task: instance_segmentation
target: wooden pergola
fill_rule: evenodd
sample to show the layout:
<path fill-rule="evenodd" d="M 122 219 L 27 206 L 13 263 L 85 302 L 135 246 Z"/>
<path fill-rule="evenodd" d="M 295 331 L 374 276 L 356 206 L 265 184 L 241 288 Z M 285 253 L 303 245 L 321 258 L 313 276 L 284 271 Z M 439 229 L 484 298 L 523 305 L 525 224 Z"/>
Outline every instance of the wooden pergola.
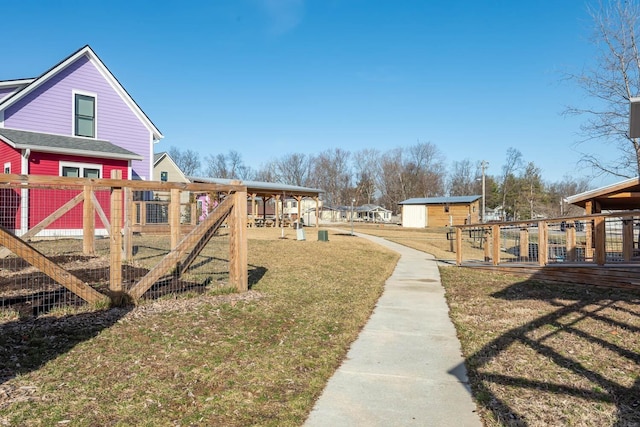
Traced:
<path fill-rule="evenodd" d="M 587 215 L 599 213 L 606 211 L 627 211 L 640 209 L 640 177 L 635 177 L 630 179 L 565 198 L 568 203 L 584 208 Z"/>
<path fill-rule="evenodd" d="M 312 198 L 315 202 L 316 219 L 314 227 L 319 228 L 320 206 L 320 194 L 325 191 L 313 188 L 283 184 L 258 181 L 241 181 L 228 179 L 216 178 L 195 177 L 189 176 L 188 179 L 193 183 L 211 183 L 221 185 L 242 185 L 247 187 L 247 196 L 251 203 L 251 208 L 248 213 L 250 218 L 249 221 L 254 221 L 262 216 L 262 221 L 266 220 L 266 210 L 264 207 L 269 200 L 275 200 L 274 225 L 277 227 L 281 225 L 280 221 L 284 220 L 284 207 L 280 210 L 279 203 L 290 197 L 297 201 L 297 218 L 302 218 L 302 199 L 307 198 Z M 262 199 L 263 205 L 263 213 L 258 212 L 258 198 Z"/>

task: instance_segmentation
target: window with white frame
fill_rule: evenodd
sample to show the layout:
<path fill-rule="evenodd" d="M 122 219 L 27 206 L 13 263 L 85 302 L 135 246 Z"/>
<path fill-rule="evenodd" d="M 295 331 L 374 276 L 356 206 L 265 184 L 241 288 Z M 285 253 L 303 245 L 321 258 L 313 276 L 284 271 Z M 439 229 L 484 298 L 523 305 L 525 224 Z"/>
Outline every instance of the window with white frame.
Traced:
<path fill-rule="evenodd" d="M 102 165 L 94 164 L 86 164 L 70 162 L 60 162 L 60 176 L 67 177 L 98 178 L 102 178 Z"/>
<path fill-rule="evenodd" d="M 89 137 L 94 138 L 96 135 L 96 97 L 88 94 L 74 93 L 74 135 L 77 136 Z"/>
<path fill-rule="evenodd" d="M 11 174 L 11 163 L 9 162 L 5 163 L 4 164 L 4 174 Z"/>

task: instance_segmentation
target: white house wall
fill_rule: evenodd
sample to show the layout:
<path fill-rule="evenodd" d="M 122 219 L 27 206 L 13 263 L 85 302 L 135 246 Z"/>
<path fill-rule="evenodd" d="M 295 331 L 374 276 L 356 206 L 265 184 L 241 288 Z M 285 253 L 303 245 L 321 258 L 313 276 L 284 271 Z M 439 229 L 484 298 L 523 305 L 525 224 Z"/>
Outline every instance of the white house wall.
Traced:
<path fill-rule="evenodd" d="M 405 227 L 419 228 L 423 228 L 427 226 L 427 210 L 426 206 L 422 205 L 404 205 L 402 209 L 402 226 Z"/>

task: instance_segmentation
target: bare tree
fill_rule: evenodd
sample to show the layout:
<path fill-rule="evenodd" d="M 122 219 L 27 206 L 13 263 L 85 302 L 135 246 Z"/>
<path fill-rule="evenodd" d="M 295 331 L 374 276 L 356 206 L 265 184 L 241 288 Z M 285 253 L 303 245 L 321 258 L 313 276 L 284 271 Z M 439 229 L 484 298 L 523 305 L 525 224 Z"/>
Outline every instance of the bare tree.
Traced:
<path fill-rule="evenodd" d="M 275 183 L 279 180 L 275 161 L 270 161 L 260 166 L 255 174 L 254 179 L 258 181 L 269 182 Z"/>
<path fill-rule="evenodd" d="M 240 154 L 236 151 L 232 150 L 227 154 L 208 155 L 206 158 L 206 175 L 209 177 L 229 179 L 238 179 L 243 180 L 252 179 L 255 175 L 251 168 L 245 165 Z"/>
<path fill-rule="evenodd" d="M 595 24 L 595 31 L 593 42 L 598 51 L 595 66 L 579 74 L 569 74 L 568 78 L 576 83 L 593 101 L 593 105 L 566 108 L 565 114 L 585 115 L 588 120 L 580 127 L 585 138 L 580 142 L 594 141 L 611 145 L 620 154 L 612 161 L 608 161 L 598 153 L 582 153 L 581 163 L 590 166 L 597 175 L 608 174 L 621 177 L 630 177 L 640 174 L 640 140 L 629 137 L 628 130 L 629 98 L 639 95 L 640 85 L 640 58 L 638 42 L 638 33 L 640 14 L 640 7 L 635 0 L 612 0 L 605 3 L 600 2 L 599 8 L 589 10 Z"/>
<path fill-rule="evenodd" d="M 467 196 L 481 193 L 481 182 L 479 178 L 479 165 L 474 166 L 469 159 L 466 159 L 461 161 L 454 161 L 449 183 L 449 194 L 452 196 Z"/>
<path fill-rule="evenodd" d="M 168 154 L 180 169 L 186 176 L 193 176 L 199 173 L 200 167 L 201 166 L 200 159 L 200 155 L 196 152 L 192 150 L 188 149 L 183 151 L 176 147 L 172 146 L 168 149 Z"/>
<path fill-rule="evenodd" d="M 311 184 L 317 188 L 325 190 L 324 201 L 330 206 L 349 205 L 353 196 L 353 190 L 351 184 L 351 171 L 349 167 L 350 152 L 338 148 L 330 150 L 327 150 L 319 154 L 314 160 Z"/>
<path fill-rule="evenodd" d="M 278 181 L 286 184 L 300 186 L 306 186 L 309 180 L 312 157 L 301 153 L 292 153 L 282 157 L 274 162 L 275 169 Z"/>
<path fill-rule="evenodd" d="M 356 185 L 356 199 L 361 203 L 365 203 L 370 204 L 374 202 L 377 191 L 376 178 L 379 174 L 380 168 L 380 152 L 374 149 L 364 149 L 355 153 L 353 157 L 353 167 L 355 175 Z"/>
<path fill-rule="evenodd" d="M 548 184 L 546 189 L 548 202 L 544 209 L 547 209 L 546 215 L 552 217 L 563 216 L 580 215 L 584 213 L 583 209 L 577 206 L 566 204 L 565 199 L 570 196 L 584 192 L 589 189 L 589 181 L 585 178 L 577 179 L 570 176 L 565 176 L 562 181 L 555 182 Z"/>
<path fill-rule="evenodd" d="M 398 203 L 406 199 L 406 193 L 403 188 L 402 183 L 402 171 L 403 167 L 402 160 L 402 148 L 397 148 L 383 154 L 380 161 L 380 172 L 377 178 L 377 185 L 380 190 L 382 203 L 386 208 L 398 213 Z"/>
<path fill-rule="evenodd" d="M 378 187 L 381 193 L 381 199 L 387 208 L 397 211 L 399 202 L 412 197 L 430 197 L 444 195 L 445 174 L 444 157 L 433 143 L 419 143 L 413 146 L 391 150 L 383 155 L 380 162 L 380 173 L 378 179 Z"/>
<path fill-rule="evenodd" d="M 446 173 L 444 163 L 444 157 L 435 144 L 429 142 L 423 143 L 418 142 L 416 145 L 406 148 L 407 160 L 405 163 L 405 178 L 406 192 L 412 197 L 427 197 L 440 196 L 444 194 L 445 181 Z"/>

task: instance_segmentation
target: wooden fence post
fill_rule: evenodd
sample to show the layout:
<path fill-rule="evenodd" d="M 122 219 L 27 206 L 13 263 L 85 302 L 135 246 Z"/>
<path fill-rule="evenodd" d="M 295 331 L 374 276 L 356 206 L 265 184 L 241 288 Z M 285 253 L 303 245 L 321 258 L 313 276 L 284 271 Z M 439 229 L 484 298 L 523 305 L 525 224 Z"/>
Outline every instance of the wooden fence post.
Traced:
<path fill-rule="evenodd" d="M 117 305 L 121 302 L 123 288 L 122 281 L 122 214 L 123 210 L 122 201 L 122 187 L 114 187 L 111 189 L 110 208 L 111 231 L 110 238 L 110 281 L 109 288 L 112 294 L 112 298 Z M 114 169 L 111 173 L 111 179 L 122 179 L 122 171 Z"/>
<path fill-rule="evenodd" d="M 545 221 L 538 221 L 538 262 L 540 266 L 544 266 L 547 264 L 548 256 L 548 248 L 547 244 L 548 226 Z"/>
<path fill-rule="evenodd" d="M 606 261 L 606 238 L 605 221 L 605 217 L 599 216 L 594 219 L 594 235 L 595 245 L 594 250 L 595 254 L 594 255 L 595 261 L 597 265 L 604 265 Z"/>
<path fill-rule="evenodd" d="M 127 187 L 124 190 L 124 200 L 125 212 L 124 227 L 123 256 L 125 260 L 131 260 L 133 257 L 133 231 L 132 227 L 135 221 L 135 214 L 136 209 L 133 203 L 133 193 L 131 188 Z"/>
<path fill-rule="evenodd" d="M 482 238 L 484 258 L 484 262 L 486 262 L 490 261 L 491 257 L 491 246 L 489 242 L 490 229 L 488 228 L 484 228 L 483 231 L 483 236 Z"/>
<path fill-rule="evenodd" d="M 169 215 L 171 247 L 172 250 L 176 248 L 180 240 L 181 235 L 180 224 L 180 189 L 172 188 L 170 192 L 170 196 Z"/>
<path fill-rule="evenodd" d="M 593 231 L 594 233 L 592 221 L 585 221 L 585 261 L 589 260 L 593 261 L 594 251 L 594 240 Z"/>
<path fill-rule="evenodd" d="M 492 262 L 494 266 L 498 265 L 500 261 L 500 225 L 492 225 Z"/>
<path fill-rule="evenodd" d="M 248 270 L 247 235 L 247 193 L 245 189 L 244 191 L 237 191 L 228 197 L 235 197 L 234 206 L 229 217 L 230 226 L 229 249 L 229 280 L 231 284 L 235 285 L 239 292 L 244 292 L 248 290 Z"/>
<path fill-rule="evenodd" d="M 455 231 L 455 236 L 456 244 L 455 248 L 456 254 L 456 263 L 459 267 L 462 263 L 463 258 L 462 249 L 462 229 L 456 226 Z"/>
<path fill-rule="evenodd" d="M 633 218 L 634 217 L 623 219 L 623 229 L 622 240 L 623 258 L 625 262 L 630 262 L 633 255 L 634 236 L 633 229 Z"/>
<path fill-rule="evenodd" d="M 92 193 L 92 187 L 86 184 L 83 189 L 84 194 L 83 205 L 83 251 L 84 255 L 95 255 L 95 209 L 91 195 Z"/>
<path fill-rule="evenodd" d="M 571 225 L 567 224 L 566 233 L 565 231 L 566 241 L 566 248 L 567 260 L 574 263 L 577 259 L 576 248 L 576 228 L 572 223 Z"/>
<path fill-rule="evenodd" d="M 520 231 L 519 254 L 520 261 L 528 261 L 529 257 L 529 228 L 521 228 Z"/>

